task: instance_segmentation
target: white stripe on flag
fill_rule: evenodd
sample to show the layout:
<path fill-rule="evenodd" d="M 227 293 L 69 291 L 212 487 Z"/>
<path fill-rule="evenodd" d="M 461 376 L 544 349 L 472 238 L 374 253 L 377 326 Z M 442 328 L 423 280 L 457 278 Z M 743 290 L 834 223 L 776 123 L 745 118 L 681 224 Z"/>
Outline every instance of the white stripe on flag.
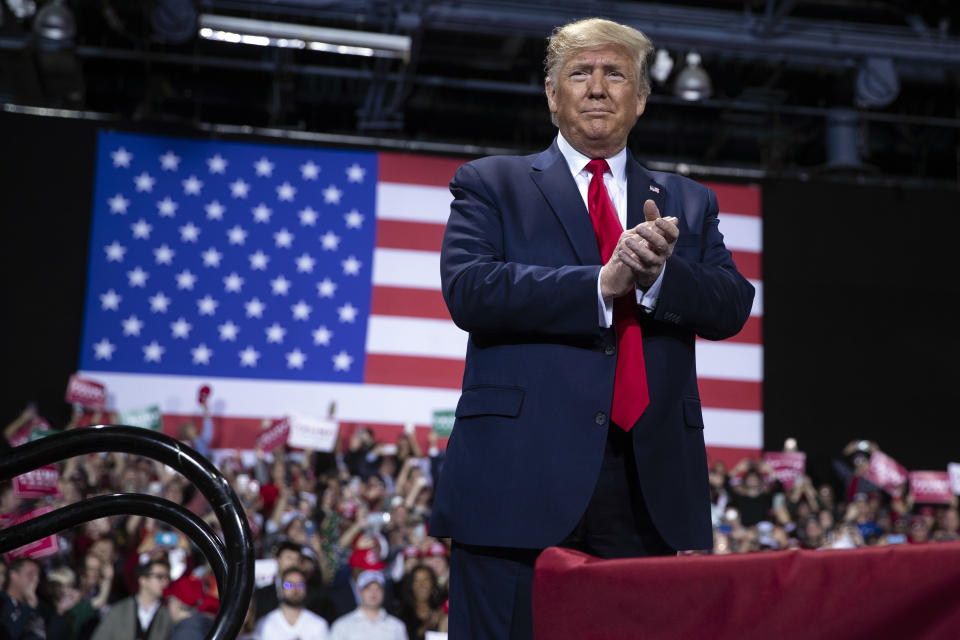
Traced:
<path fill-rule="evenodd" d="M 453 198 L 448 188 L 397 183 L 380 182 L 377 186 L 377 201 L 376 218 L 381 219 L 437 223 L 446 224 L 448 219 Z"/>
<path fill-rule="evenodd" d="M 763 347 L 755 344 L 698 340 L 696 344 L 696 360 L 698 377 L 705 378 L 759 382 L 763 380 Z"/>
<path fill-rule="evenodd" d="M 750 314 L 752 316 L 758 317 L 763 315 L 763 281 L 749 278 L 749 282 L 755 287 L 755 295 Z"/>
<path fill-rule="evenodd" d="M 448 320 L 372 315 L 368 323 L 367 352 L 378 354 L 456 359 L 461 359 L 465 357 L 468 334 Z M 696 346 L 698 376 L 709 378 L 757 382 L 762 380 L 763 364 L 763 349 L 760 345 L 741 343 L 698 340 Z"/>
<path fill-rule="evenodd" d="M 460 390 L 367 384 L 346 384 L 273 380 L 131 374 L 91 371 L 85 371 L 81 374 L 105 384 L 108 391 L 108 405 L 121 411 L 159 404 L 162 413 L 191 415 L 197 412 L 195 401 L 197 388 L 208 383 L 213 389 L 211 410 L 214 416 L 239 417 L 277 417 L 284 413 L 296 412 L 319 417 L 326 416 L 331 401 L 337 402 L 336 417 L 339 421 L 397 423 L 412 421 L 421 424 L 431 424 L 433 410 L 455 409 L 460 394 Z"/>
<path fill-rule="evenodd" d="M 704 438 L 707 446 L 718 446 L 752 448 L 761 448 L 763 444 L 763 413 L 758 411 L 747 411 L 726 409 L 704 408 L 703 413 L 705 427 Z"/>
<path fill-rule="evenodd" d="M 367 336 L 367 352 L 379 354 L 446 358 L 463 360 L 465 358 L 468 335 L 449 320 L 411 318 L 406 317 L 370 315 Z"/>
<path fill-rule="evenodd" d="M 407 288 L 440 290 L 440 253 L 399 249 L 376 248 L 374 252 L 373 271 L 373 284 L 377 286 L 386 286 Z M 749 280 L 756 287 L 756 293 L 751 311 L 751 316 L 762 316 L 763 304 L 763 284 L 761 280 Z"/>
<path fill-rule="evenodd" d="M 762 219 L 757 216 L 748 216 L 731 213 L 720 212 L 719 217 L 719 229 L 724 236 L 724 243 L 728 250 L 748 251 L 758 253 L 762 251 Z"/>
<path fill-rule="evenodd" d="M 440 252 L 433 252 L 378 248 L 374 250 L 373 271 L 373 285 L 424 289 L 431 289 L 440 290 L 441 286 L 440 277 Z"/>

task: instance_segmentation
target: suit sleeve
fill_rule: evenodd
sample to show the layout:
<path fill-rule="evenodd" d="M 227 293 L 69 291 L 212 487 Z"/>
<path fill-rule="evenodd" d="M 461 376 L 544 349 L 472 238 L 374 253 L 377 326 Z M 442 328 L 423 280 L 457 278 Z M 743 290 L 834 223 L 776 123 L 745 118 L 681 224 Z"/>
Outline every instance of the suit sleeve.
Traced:
<path fill-rule="evenodd" d="M 507 246 L 511 237 L 518 243 L 521 239 L 510 234 L 521 234 L 520 216 L 531 212 L 503 210 L 475 166 L 468 164 L 459 169 L 450 186 L 454 199 L 444 237 L 441 259 L 441 279 L 444 298 L 454 322 L 462 329 L 472 332 L 502 332 L 558 335 L 599 334 L 596 286 L 600 265 L 540 266 L 509 260 Z M 529 238 L 524 241 L 536 242 L 538 238 Z"/>
<path fill-rule="evenodd" d="M 659 320 L 689 328 L 704 339 L 720 340 L 733 336 L 741 330 L 749 317 L 755 293 L 754 286 L 738 272 L 729 251 L 724 245 L 722 233 L 718 230 L 718 204 L 713 190 L 707 189 L 700 236 L 700 261 L 694 261 L 675 252 L 667 261 L 660 295 L 654 317 Z"/>

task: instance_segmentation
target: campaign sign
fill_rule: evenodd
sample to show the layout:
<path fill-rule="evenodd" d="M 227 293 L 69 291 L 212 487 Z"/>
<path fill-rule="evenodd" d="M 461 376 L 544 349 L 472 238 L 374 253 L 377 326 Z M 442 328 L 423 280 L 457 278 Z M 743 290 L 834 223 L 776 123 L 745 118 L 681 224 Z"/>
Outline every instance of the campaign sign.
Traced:
<path fill-rule="evenodd" d="M 269 558 L 267 559 L 259 559 L 255 560 L 255 584 L 257 588 L 263 587 L 272 584 L 277 576 L 278 566 L 277 559 Z"/>
<path fill-rule="evenodd" d="M 59 491 L 58 486 L 59 472 L 57 464 L 51 464 L 29 472 L 14 478 L 13 485 L 15 493 L 23 499 L 31 499 L 51 495 L 57 495 Z"/>
<path fill-rule="evenodd" d="M 53 431 L 49 423 L 43 417 L 35 417 L 27 422 L 10 437 L 8 441 L 11 447 L 16 447 L 49 434 Z"/>
<path fill-rule="evenodd" d="M 290 429 L 287 441 L 288 446 L 304 449 L 311 449 L 316 451 L 329 452 L 333 451 L 335 447 L 339 430 L 339 424 L 334 421 L 295 414 L 290 417 Z"/>
<path fill-rule="evenodd" d="M 11 562 L 14 558 L 23 556 L 36 559 L 48 556 L 59 552 L 59 542 L 57 534 L 53 534 L 13 550 L 5 554 L 6 561 Z M 11 525 L 26 521 L 50 512 L 54 509 L 49 506 L 44 506 L 25 513 L 20 515 Z"/>
<path fill-rule="evenodd" d="M 953 496 L 948 472 L 934 471 L 913 471 L 909 473 L 910 489 L 916 503 L 949 504 Z"/>
<path fill-rule="evenodd" d="M 797 482 L 801 481 L 805 472 L 805 453 L 801 452 L 763 452 L 763 460 L 773 469 L 776 476 L 783 485 L 786 490 L 790 490 L 795 486 Z"/>
<path fill-rule="evenodd" d="M 950 478 L 951 486 L 953 493 L 960 495 L 960 463 L 948 463 L 948 473 Z"/>
<path fill-rule="evenodd" d="M 158 431 L 162 430 L 162 418 L 159 406 L 151 406 L 145 408 L 119 412 L 118 419 L 121 424 Z"/>
<path fill-rule="evenodd" d="M 269 452 L 286 443 L 290 429 L 290 422 L 288 418 L 284 418 L 274 422 L 271 427 L 259 434 L 256 441 L 257 447 L 261 449 L 265 452 Z"/>
<path fill-rule="evenodd" d="M 71 404 L 77 404 L 90 409 L 102 410 L 106 409 L 106 393 L 105 386 L 98 382 L 92 380 L 81 378 L 77 374 L 73 374 L 69 380 L 66 392 L 65 401 Z"/>
<path fill-rule="evenodd" d="M 907 481 L 908 477 L 907 470 L 892 458 L 880 451 L 876 451 L 871 454 L 869 470 L 865 473 L 865 478 L 894 496 L 898 495 L 899 487 Z"/>
<path fill-rule="evenodd" d="M 433 410 L 432 428 L 438 437 L 445 437 L 449 438 L 453 430 L 455 419 L 455 410 Z"/>

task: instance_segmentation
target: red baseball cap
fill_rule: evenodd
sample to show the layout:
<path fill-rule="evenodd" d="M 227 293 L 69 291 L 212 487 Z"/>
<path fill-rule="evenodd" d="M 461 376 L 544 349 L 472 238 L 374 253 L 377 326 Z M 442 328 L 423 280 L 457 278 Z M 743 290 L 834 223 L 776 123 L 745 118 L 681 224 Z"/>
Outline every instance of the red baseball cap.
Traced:
<path fill-rule="evenodd" d="M 164 596 L 176 598 L 189 608 L 197 609 L 200 613 L 217 613 L 219 605 L 218 599 L 206 593 L 200 580 L 191 576 L 187 575 L 169 585 L 164 591 Z"/>
<path fill-rule="evenodd" d="M 352 553 L 349 560 L 349 566 L 363 570 L 380 571 L 384 569 L 386 565 L 380 558 L 378 551 L 374 548 L 361 549 L 357 548 Z"/>

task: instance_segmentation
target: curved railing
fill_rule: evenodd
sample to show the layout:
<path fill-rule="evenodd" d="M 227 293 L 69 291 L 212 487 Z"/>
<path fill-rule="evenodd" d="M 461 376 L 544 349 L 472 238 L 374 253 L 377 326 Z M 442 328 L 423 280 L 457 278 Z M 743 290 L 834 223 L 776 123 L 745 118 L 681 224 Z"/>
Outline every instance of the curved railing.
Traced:
<path fill-rule="evenodd" d="M 158 497 L 141 494 L 120 494 L 102 495 L 69 505 L 0 531 L 0 553 L 4 553 L 49 535 L 101 517 L 124 514 L 142 515 L 163 521 L 179 529 L 191 539 L 206 557 L 216 577 L 220 599 L 219 610 L 207 640 L 226 640 L 235 638 L 242 627 L 254 587 L 254 555 L 250 528 L 241 502 L 218 469 L 195 450 L 168 436 L 149 430 L 125 426 L 102 425 L 54 434 L 12 449 L 0 461 L 0 481 L 7 480 L 41 467 L 78 455 L 103 452 L 123 452 L 152 458 L 174 468 L 196 486 L 210 504 L 222 530 L 222 541 L 207 523 L 180 505 Z"/>

